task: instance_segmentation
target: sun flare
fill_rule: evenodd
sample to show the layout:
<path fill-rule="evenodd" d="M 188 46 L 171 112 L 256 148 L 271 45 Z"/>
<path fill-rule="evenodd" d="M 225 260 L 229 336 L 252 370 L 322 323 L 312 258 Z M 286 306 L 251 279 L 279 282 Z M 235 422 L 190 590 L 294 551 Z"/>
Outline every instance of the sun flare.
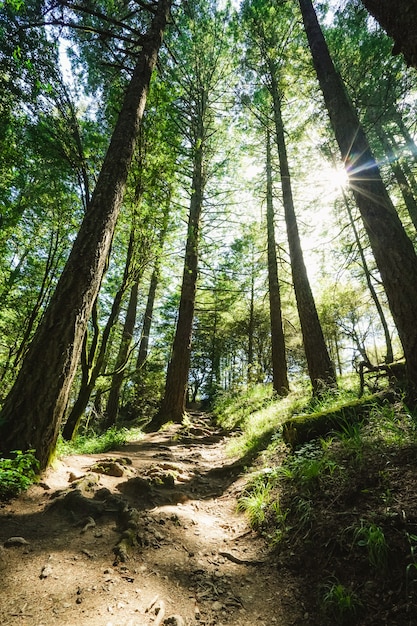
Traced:
<path fill-rule="evenodd" d="M 331 166 L 326 173 L 325 178 L 332 187 L 336 190 L 345 189 L 349 184 L 349 178 L 345 168 L 341 165 L 337 166 Z"/>

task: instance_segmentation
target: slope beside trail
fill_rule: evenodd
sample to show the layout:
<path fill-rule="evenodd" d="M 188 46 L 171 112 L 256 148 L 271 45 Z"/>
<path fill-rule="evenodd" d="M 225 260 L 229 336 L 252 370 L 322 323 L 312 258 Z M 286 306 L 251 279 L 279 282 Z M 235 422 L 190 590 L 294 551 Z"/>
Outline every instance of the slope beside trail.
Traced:
<path fill-rule="evenodd" d="M 199 624 L 203 626 L 288 626 L 308 623 L 297 581 L 290 572 L 282 570 L 274 561 L 265 542 L 250 529 L 245 517 L 236 511 L 236 499 L 244 488 L 246 479 L 241 464 L 225 455 L 227 435 L 211 425 L 208 416 L 194 414 L 192 427 L 173 426 L 127 445 L 120 451 L 96 455 L 73 455 L 60 460 L 42 476 L 42 481 L 20 497 L 0 508 L 0 617 L 2 626 L 142 626 L 166 624 L 181 626 Z"/>

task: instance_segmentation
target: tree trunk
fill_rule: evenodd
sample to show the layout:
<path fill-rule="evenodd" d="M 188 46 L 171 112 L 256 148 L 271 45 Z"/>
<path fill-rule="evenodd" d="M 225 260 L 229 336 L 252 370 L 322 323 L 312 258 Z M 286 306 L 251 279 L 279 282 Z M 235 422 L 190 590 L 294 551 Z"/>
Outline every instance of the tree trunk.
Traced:
<path fill-rule="evenodd" d="M 94 337 L 87 356 L 86 334 L 85 337 L 85 352 L 82 359 L 82 375 L 81 384 L 78 397 L 71 410 L 62 431 L 63 438 L 68 441 L 74 439 L 77 433 L 81 420 L 86 409 L 92 392 L 93 392 L 97 379 L 103 372 L 105 368 L 107 349 L 111 331 L 118 318 L 123 298 L 130 283 L 133 257 L 134 251 L 134 231 L 132 230 L 130 236 L 122 282 L 114 298 L 111 310 L 102 335 L 100 345 L 97 354 L 97 349 L 99 337 L 99 330 L 97 320 L 97 313 L 93 308 Z"/>
<path fill-rule="evenodd" d="M 407 377 L 409 385 L 409 401 L 417 401 L 417 259 L 413 246 L 404 229 L 386 190 L 366 137 L 339 75 L 335 69 L 317 19 L 311 0 L 299 0 L 306 32 L 311 50 L 314 64 L 331 122 L 350 181 L 351 187 L 365 226 L 388 299 L 392 315 L 402 343 L 407 364 Z"/>
<path fill-rule="evenodd" d="M 156 259 L 150 282 L 146 306 L 143 321 L 141 337 L 136 364 L 136 369 L 139 377 L 140 371 L 143 367 L 146 361 L 148 355 L 149 339 L 153 316 L 154 305 L 159 279 L 161 257 L 165 240 L 168 227 L 168 223 L 170 206 L 171 193 L 165 207 L 163 215 L 163 224 L 159 234 L 159 239 L 160 251 Z"/>
<path fill-rule="evenodd" d="M 417 22 L 417 4 L 415 0 L 373 0 L 362 0 L 362 3 L 373 17 L 376 19 L 389 36 L 393 38 L 395 43 L 392 52 L 395 55 L 403 53 L 407 65 L 411 65 L 417 68 L 417 40 L 415 30 L 415 25 Z"/>
<path fill-rule="evenodd" d="M 379 317 L 384 333 L 386 349 L 385 363 L 393 363 L 393 349 L 389 327 L 381 304 L 372 281 L 371 274 L 369 270 L 365 255 L 353 217 L 349 201 L 345 194 L 343 194 L 344 201 L 348 214 L 351 227 L 353 231 L 355 240 L 358 250 L 367 285 L 378 313 Z"/>
<path fill-rule="evenodd" d="M 170 0 L 159 0 L 150 29 L 144 41 L 97 183 L 90 205 L 54 294 L 36 333 L 14 385 L 7 397 L 0 415 L 0 440 L 3 451 L 34 449 L 42 470 L 47 466 L 54 451 L 62 418 L 67 405 L 69 392 L 75 373 L 80 354 L 88 320 L 102 280 L 134 150 L 137 136 L 145 105 L 149 85 L 168 18 Z"/>
<path fill-rule="evenodd" d="M 152 323 L 154 305 L 159 279 L 159 269 L 156 265 L 153 271 L 150 282 L 146 306 L 144 315 L 143 324 L 136 365 L 136 369 L 139 374 L 146 361 L 148 353 L 150 332 Z"/>
<path fill-rule="evenodd" d="M 283 202 L 289 247 L 294 288 L 296 299 L 309 375 L 312 384 L 313 394 L 319 394 L 325 387 L 336 387 L 336 375 L 327 349 L 305 266 L 294 207 L 282 116 L 280 96 L 275 73 L 271 67 L 271 88 L 274 107 L 274 115 L 277 145 L 278 149 Z"/>
<path fill-rule="evenodd" d="M 383 129 L 379 128 L 376 132 L 382 147 L 389 161 L 390 166 L 401 193 L 408 212 L 415 229 L 417 230 L 417 203 L 404 172 L 395 154 L 393 147 Z"/>
<path fill-rule="evenodd" d="M 203 171 L 203 136 L 202 119 L 199 120 L 200 130 L 194 151 L 194 157 L 192 185 L 184 268 L 177 325 L 172 350 L 172 355 L 168 365 L 164 395 L 159 412 L 146 427 L 147 432 L 156 430 L 168 421 L 181 422 L 185 413 L 187 387 L 190 364 L 192 331 L 198 269 L 198 261 L 200 222 L 205 181 Z"/>
<path fill-rule="evenodd" d="M 125 368 L 127 363 L 135 326 L 138 300 L 139 282 L 137 279 L 132 286 L 124 324 L 119 350 L 116 361 L 115 372 L 112 377 L 111 386 L 106 408 L 105 428 L 108 428 L 116 423 L 118 415 L 120 392 L 123 381 Z"/>
<path fill-rule="evenodd" d="M 280 289 L 277 264 L 273 198 L 272 170 L 271 157 L 271 142 L 270 133 L 268 129 L 267 134 L 267 157 L 266 161 L 267 183 L 267 241 L 268 263 L 268 273 L 270 316 L 272 360 L 273 384 L 273 388 L 278 395 L 283 396 L 287 395 L 289 391 L 285 343 L 283 328 Z"/>
<path fill-rule="evenodd" d="M 58 232 L 52 232 L 50 242 L 48 253 L 48 257 L 45 266 L 42 282 L 38 290 L 36 301 L 26 321 L 26 326 L 23 337 L 13 359 L 11 366 L 14 371 L 18 370 L 20 364 L 27 350 L 32 333 L 41 311 L 47 301 L 48 295 L 51 291 L 51 282 L 56 275 L 57 253 L 59 241 L 59 237 Z"/>
<path fill-rule="evenodd" d="M 255 271 L 253 253 L 253 246 L 251 252 L 252 253 L 250 293 L 249 315 L 248 326 L 247 328 L 248 332 L 248 339 L 247 362 L 247 382 L 249 386 L 253 382 L 254 366 L 254 332 L 255 328 L 254 317 L 254 277 Z"/>

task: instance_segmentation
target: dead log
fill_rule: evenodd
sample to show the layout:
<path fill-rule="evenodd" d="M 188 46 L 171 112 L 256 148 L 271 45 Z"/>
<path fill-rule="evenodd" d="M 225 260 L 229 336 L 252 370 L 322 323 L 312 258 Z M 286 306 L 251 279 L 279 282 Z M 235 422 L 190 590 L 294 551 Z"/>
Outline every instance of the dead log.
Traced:
<path fill-rule="evenodd" d="M 374 394 L 363 399 L 355 399 L 336 408 L 310 414 L 304 414 L 292 417 L 284 422 L 282 435 L 285 442 L 294 448 L 315 438 L 325 436 L 329 434 L 333 431 L 341 431 L 348 424 L 358 423 L 363 421 L 368 418 L 376 406 L 380 406 L 393 401 L 393 393 L 389 391 Z"/>

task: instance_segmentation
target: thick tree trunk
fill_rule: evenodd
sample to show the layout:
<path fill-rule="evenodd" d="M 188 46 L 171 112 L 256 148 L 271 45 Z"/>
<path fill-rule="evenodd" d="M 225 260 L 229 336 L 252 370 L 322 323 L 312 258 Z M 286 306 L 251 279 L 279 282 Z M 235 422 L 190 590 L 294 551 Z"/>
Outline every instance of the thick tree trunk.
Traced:
<path fill-rule="evenodd" d="M 75 373 L 88 320 L 100 286 L 124 192 L 126 182 L 145 105 L 149 85 L 168 18 L 170 0 L 159 0 L 151 27 L 144 41 L 97 183 L 90 205 L 52 299 L 39 326 L 14 385 L 6 399 L 0 415 L 0 442 L 3 451 L 35 449 L 41 470 L 46 467 L 55 448 L 62 417 L 66 408 L 69 392 Z"/>
<path fill-rule="evenodd" d="M 314 394 L 318 394 L 328 387 L 336 387 L 336 375 L 327 349 L 305 266 L 294 207 L 281 108 L 280 96 L 274 70 L 270 70 L 277 146 L 278 150 L 283 201 L 290 255 L 293 281 L 309 375 L 311 381 Z"/>
<path fill-rule="evenodd" d="M 311 50 L 314 64 L 333 128 L 350 181 L 352 190 L 366 229 L 387 296 L 393 318 L 398 330 L 407 364 L 407 376 L 409 384 L 410 402 L 417 399 L 417 259 L 413 246 L 404 229 L 386 190 L 366 137 L 339 75 L 335 69 L 313 7 L 311 0 L 299 0 L 306 32 Z"/>
<path fill-rule="evenodd" d="M 266 161 L 267 183 L 267 239 L 268 273 L 270 315 L 272 359 L 273 387 L 277 394 L 281 396 L 287 395 L 289 391 L 285 343 L 283 328 L 280 289 L 277 264 L 273 199 L 272 168 L 271 161 L 271 142 L 269 130 L 267 132 L 267 157 Z"/>
<path fill-rule="evenodd" d="M 394 41 L 393 54 L 403 54 L 407 65 L 411 65 L 417 68 L 417 40 L 415 26 L 417 22 L 417 0 L 362 0 L 362 3 L 373 17 L 377 20 L 382 27 Z"/>
<path fill-rule="evenodd" d="M 96 310 L 92 317 L 94 325 L 94 334 L 92 344 L 89 349 L 88 356 L 82 359 L 82 375 L 81 384 L 78 397 L 71 410 L 62 431 L 63 438 L 68 441 L 74 439 L 94 388 L 98 377 L 104 372 L 108 345 L 111 331 L 118 318 L 123 298 L 130 283 L 131 278 L 132 262 L 134 251 L 134 232 L 132 231 L 130 236 L 122 282 L 114 298 L 111 310 L 102 334 L 100 345 L 97 352 L 99 337 L 99 330 L 96 317 L 97 313 Z M 86 335 L 84 342 L 86 345 Z M 84 349 L 87 350 L 87 344 Z"/>

